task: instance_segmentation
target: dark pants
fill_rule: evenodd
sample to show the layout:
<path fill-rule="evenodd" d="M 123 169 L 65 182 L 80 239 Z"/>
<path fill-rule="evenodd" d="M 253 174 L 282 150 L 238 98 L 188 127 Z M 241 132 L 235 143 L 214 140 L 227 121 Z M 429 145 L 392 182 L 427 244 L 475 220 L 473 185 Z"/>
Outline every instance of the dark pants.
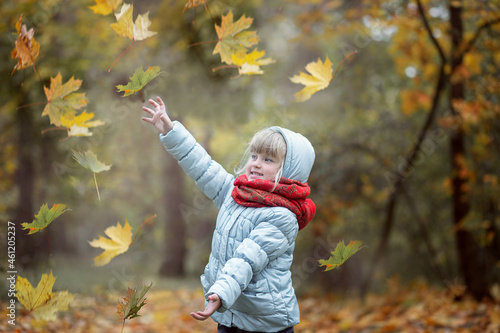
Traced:
<path fill-rule="evenodd" d="M 252 332 L 240 329 L 236 327 L 227 327 L 220 324 L 218 324 L 218 333 L 262 333 L 260 332 Z M 275 333 L 294 333 L 294 328 L 292 327 L 290 327 Z"/>

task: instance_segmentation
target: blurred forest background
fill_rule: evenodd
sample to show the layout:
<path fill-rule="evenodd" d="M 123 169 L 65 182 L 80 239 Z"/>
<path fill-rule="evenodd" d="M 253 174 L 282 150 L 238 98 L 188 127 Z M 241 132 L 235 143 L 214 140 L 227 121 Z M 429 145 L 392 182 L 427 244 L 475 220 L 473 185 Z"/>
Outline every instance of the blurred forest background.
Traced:
<path fill-rule="evenodd" d="M 88 8 L 96 3 L 89 0 L 19 0 L 1 2 L 0 44 L 2 84 L 0 90 L 0 220 L 16 222 L 16 262 L 18 274 L 35 283 L 50 269 L 58 278 L 55 287 L 92 296 L 103 290 L 120 291 L 139 280 L 198 286 L 198 279 L 208 259 L 216 210 L 164 150 L 154 129 L 140 120 L 144 103 L 139 93 L 124 98 L 115 85 L 126 85 L 137 67 L 160 66 L 161 74 L 144 88 L 144 99 L 162 96 L 173 119 L 180 119 L 212 156 L 231 173 L 240 161 L 246 144 L 255 131 L 271 124 L 286 127 L 308 136 L 316 151 L 316 160 L 309 182 L 318 211 L 314 220 L 298 235 L 292 272 L 298 295 L 335 294 L 364 297 L 371 292 L 383 292 L 396 275 L 403 285 L 419 280 L 438 287 L 461 286 L 476 300 L 499 299 L 500 266 L 500 1 L 445 0 L 207 0 L 205 4 L 183 11 L 186 0 L 143 0 L 134 2 L 134 16 L 148 12 L 152 30 L 159 34 L 133 44 L 108 73 L 110 67 L 132 41 L 117 34 L 109 25 L 115 21 L 114 15 L 98 15 Z M 220 56 L 212 53 L 217 39 L 214 27 L 231 9 L 235 21 L 243 15 L 254 19 L 251 28 L 261 38 L 258 47 L 277 62 L 263 67 L 263 75 L 239 75 L 234 68 L 213 69 L 221 66 Z M 42 131 L 50 127 L 48 117 L 41 117 L 47 100 L 43 90 L 59 72 L 64 83 L 72 77 L 83 81 L 79 91 L 88 97 L 87 111 L 107 124 L 91 129 L 92 137 L 66 137 L 65 131 Z M 152 214 L 158 215 L 154 223 L 144 226 L 130 250 L 104 267 L 92 267 L 92 258 L 101 252 L 87 244 L 111 225 L 128 220 L 134 231 Z M 351 51 L 358 51 L 343 64 L 330 86 L 300 104 L 292 96 L 303 87 L 289 81 L 309 63 L 328 56 L 335 68 Z M 33 28 L 41 50 L 35 66 L 12 73 L 16 61 L 10 57 L 17 36 L 15 26 L 21 14 L 28 29 Z M 341 240 L 360 240 L 366 246 L 345 264 L 345 277 L 341 269 L 325 273 L 318 265 Z M 64 203 L 69 210 L 42 232 L 28 236 L 19 223 L 32 221 L 43 203 Z M 109 171 L 96 174 L 101 200 L 97 196 L 92 173 L 75 163 L 71 151 L 93 150 L 102 162 L 113 165 Z M 7 226 L 0 229 L 1 243 L 6 243 Z M 3 272 L 8 262 L 2 259 Z"/>

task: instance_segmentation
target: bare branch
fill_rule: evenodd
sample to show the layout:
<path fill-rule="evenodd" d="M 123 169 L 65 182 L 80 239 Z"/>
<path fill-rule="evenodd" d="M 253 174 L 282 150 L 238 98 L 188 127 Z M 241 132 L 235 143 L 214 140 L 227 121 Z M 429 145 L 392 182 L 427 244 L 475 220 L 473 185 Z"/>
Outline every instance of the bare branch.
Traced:
<path fill-rule="evenodd" d="M 445 63 L 447 62 L 443 49 L 433 34 L 429 23 L 425 15 L 425 13 L 421 0 L 417 0 L 417 4 L 420 15 L 425 28 L 431 40 L 438 52 L 442 62 Z"/>
<path fill-rule="evenodd" d="M 500 17 L 495 19 L 488 21 L 485 22 L 479 26 L 473 36 L 464 46 L 461 53 L 460 52 L 459 58 L 463 58 L 463 56 L 471 50 L 476 42 L 480 37 L 483 31 L 488 28 L 496 24 L 500 24 Z"/>

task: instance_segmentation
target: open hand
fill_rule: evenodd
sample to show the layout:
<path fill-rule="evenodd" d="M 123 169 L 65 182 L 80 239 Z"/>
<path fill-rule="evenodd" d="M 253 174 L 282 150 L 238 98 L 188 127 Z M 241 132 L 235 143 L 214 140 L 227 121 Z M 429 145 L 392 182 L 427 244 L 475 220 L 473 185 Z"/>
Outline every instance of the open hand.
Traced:
<path fill-rule="evenodd" d="M 222 303 L 218 295 L 217 294 L 213 294 L 208 297 L 209 302 L 208 302 L 204 311 L 191 312 L 191 316 L 196 319 L 202 321 L 207 319 L 208 318 L 220 307 Z"/>
<path fill-rule="evenodd" d="M 157 96 L 157 102 L 152 99 L 149 99 L 149 103 L 156 109 L 154 110 L 146 107 L 142 107 L 143 110 L 153 117 L 152 118 L 142 117 L 142 120 L 155 126 L 158 131 L 165 134 L 173 128 L 173 124 L 171 120 L 167 115 L 165 105 L 161 98 Z"/>

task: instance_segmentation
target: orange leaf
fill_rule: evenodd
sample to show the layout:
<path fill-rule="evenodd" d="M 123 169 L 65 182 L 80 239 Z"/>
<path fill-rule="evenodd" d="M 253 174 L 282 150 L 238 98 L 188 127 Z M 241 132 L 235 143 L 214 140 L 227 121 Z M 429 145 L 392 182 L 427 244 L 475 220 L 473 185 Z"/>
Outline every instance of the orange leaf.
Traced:
<path fill-rule="evenodd" d="M 131 319 L 142 316 L 138 314 L 138 313 L 145 304 L 145 296 L 151 287 L 152 283 L 148 286 L 143 286 L 141 292 L 137 297 L 137 290 L 129 288 L 126 295 L 123 299 L 123 303 L 121 300 L 117 306 L 117 321 L 124 321 L 127 319 Z"/>
<path fill-rule="evenodd" d="M 45 92 L 48 102 L 44 109 L 42 116 L 48 115 L 50 119 L 50 123 L 58 126 L 62 126 L 61 117 L 72 118 L 76 116 L 76 111 L 79 110 L 88 104 L 88 101 L 84 93 L 73 93 L 80 88 L 82 81 L 80 80 L 76 80 L 72 77 L 69 81 L 62 85 L 62 78 L 59 72 L 56 77 L 51 79 L 51 83 L 50 88 L 44 87 Z"/>
<path fill-rule="evenodd" d="M 183 10 L 183 14 L 187 9 L 192 8 L 194 8 L 201 5 L 201 4 L 205 4 L 205 9 L 206 7 L 206 0 L 189 0 L 186 4 Z"/>
<path fill-rule="evenodd" d="M 34 63 L 39 54 L 40 47 L 39 43 L 35 41 L 34 36 L 34 30 L 32 27 L 28 32 L 26 26 L 22 24 L 22 14 L 16 24 L 16 28 L 18 36 L 15 43 L 15 47 L 11 53 L 11 57 L 18 60 L 18 62 L 15 66 L 11 74 L 12 75 L 16 70 L 20 70 L 28 67 L 35 64 Z"/>
<path fill-rule="evenodd" d="M 230 11 L 226 16 L 222 16 L 221 26 L 215 25 L 215 27 L 218 37 L 218 42 L 212 54 L 220 54 L 221 58 L 221 61 L 229 65 L 233 63 L 231 56 L 233 54 L 242 53 L 246 53 L 248 47 L 258 43 L 259 39 L 255 31 L 243 31 L 250 27 L 253 21 L 253 18 L 246 18 L 244 14 L 238 21 L 233 22 L 233 16 L 232 11 Z"/>
<path fill-rule="evenodd" d="M 401 109 L 402 113 L 408 116 L 420 109 L 429 110 L 431 106 L 432 101 L 432 97 L 420 91 L 414 90 L 405 90 L 401 92 Z"/>

